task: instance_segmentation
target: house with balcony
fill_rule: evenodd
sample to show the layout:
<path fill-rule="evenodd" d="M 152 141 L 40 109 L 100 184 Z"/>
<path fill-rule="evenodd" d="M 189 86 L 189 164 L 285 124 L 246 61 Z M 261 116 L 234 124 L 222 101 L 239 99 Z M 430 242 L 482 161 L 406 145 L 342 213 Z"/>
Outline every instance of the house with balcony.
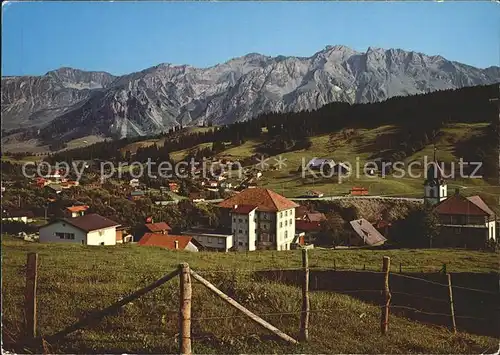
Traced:
<path fill-rule="evenodd" d="M 439 235 L 432 243 L 432 247 L 459 247 L 477 249 L 483 248 L 488 240 L 496 240 L 496 218 L 495 214 L 483 200 L 478 196 L 473 196 L 467 197 L 460 195 L 457 189 L 454 195 L 449 197 L 435 205 L 435 210 L 439 219 Z"/>
<path fill-rule="evenodd" d="M 242 251 L 267 250 L 290 250 L 295 238 L 295 208 L 299 206 L 292 201 L 268 189 L 262 188 L 249 188 L 217 204 L 222 210 L 222 223 L 231 230 L 233 237 L 234 250 Z"/>

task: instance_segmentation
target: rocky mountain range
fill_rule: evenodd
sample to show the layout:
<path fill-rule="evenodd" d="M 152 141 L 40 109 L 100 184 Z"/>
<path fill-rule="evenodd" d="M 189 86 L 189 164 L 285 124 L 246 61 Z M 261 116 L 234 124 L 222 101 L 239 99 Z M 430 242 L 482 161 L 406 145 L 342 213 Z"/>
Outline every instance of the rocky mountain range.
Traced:
<path fill-rule="evenodd" d="M 97 135 L 118 138 L 159 133 L 180 125 L 194 125 L 210 121 L 215 124 L 226 124 L 250 119 L 263 112 L 311 110 L 334 101 L 361 103 L 383 100 L 395 96 L 408 95 L 446 89 L 500 82 L 500 67 L 481 69 L 435 56 L 395 49 L 370 48 L 365 52 L 359 52 L 345 46 L 329 46 L 309 57 L 269 56 L 253 53 L 207 68 L 197 68 L 186 65 L 161 64 L 141 71 L 117 77 L 105 72 L 90 72 L 69 68 L 62 68 L 40 76 L 2 77 L 2 128 L 5 136 L 11 133 L 22 134 L 23 139 L 35 138 L 43 142 L 54 140 L 66 141 L 89 135 Z"/>

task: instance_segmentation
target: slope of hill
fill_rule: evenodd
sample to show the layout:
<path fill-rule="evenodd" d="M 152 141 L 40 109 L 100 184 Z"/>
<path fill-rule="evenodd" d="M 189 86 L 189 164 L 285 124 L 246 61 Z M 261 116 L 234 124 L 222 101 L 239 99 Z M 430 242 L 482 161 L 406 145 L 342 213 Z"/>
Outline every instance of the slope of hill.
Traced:
<path fill-rule="evenodd" d="M 353 103 L 374 102 L 392 97 L 467 86 L 490 84 L 500 81 L 500 67 L 480 69 L 434 56 L 394 49 L 369 48 L 364 54 L 343 46 L 328 46 L 310 57 L 270 57 L 254 53 L 205 69 L 163 64 L 116 78 L 106 73 L 89 73 L 66 68 L 38 77 L 2 78 L 2 115 L 6 130 L 34 127 L 27 136 L 45 141 L 54 138 L 66 141 L 86 135 L 102 135 L 114 137 L 142 136 L 166 131 L 171 127 L 209 121 L 220 124 L 244 121 L 265 112 L 285 112 L 316 109 L 330 102 L 339 101 Z"/>
<path fill-rule="evenodd" d="M 159 248 L 128 245 L 102 248 L 73 245 L 28 243 L 2 237 L 2 284 L 3 346 L 20 352 L 23 348 L 21 339 L 24 280 L 24 265 L 27 252 L 39 252 L 38 313 L 38 330 L 41 335 L 51 334 L 74 322 L 94 309 L 102 308 L 172 271 L 181 262 L 186 261 L 194 269 L 247 307 L 290 335 L 297 337 L 301 305 L 300 288 L 258 279 L 249 271 L 268 268 L 279 269 L 300 266 L 300 251 L 279 252 L 225 253 L 201 253 L 171 252 Z M 354 296 L 325 291 L 311 292 L 310 343 L 294 346 L 279 341 L 229 307 L 195 281 L 193 285 L 192 336 L 194 353 L 467 353 L 491 353 L 497 349 L 498 339 L 470 334 L 460 331 L 455 335 L 446 328 L 423 324 L 391 313 L 388 336 L 381 337 L 379 333 L 380 315 L 379 307 L 361 301 Z M 71 353 L 178 353 L 178 280 L 176 279 L 126 306 L 116 314 L 70 335 L 62 342 L 47 345 L 45 351 Z M 383 254 L 391 256 L 395 273 L 401 261 L 403 270 L 436 272 L 445 262 L 449 272 L 477 272 L 486 273 L 497 269 L 497 256 L 493 253 L 452 250 L 351 250 L 347 251 L 311 250 L 310 267 L 332 267 L 332 255 L 335 259 L 337 267 L 361 270 L 364 263 L 368 270 L 379 270 Z M 493 288 L 499 286 L 493 281 Z"/>

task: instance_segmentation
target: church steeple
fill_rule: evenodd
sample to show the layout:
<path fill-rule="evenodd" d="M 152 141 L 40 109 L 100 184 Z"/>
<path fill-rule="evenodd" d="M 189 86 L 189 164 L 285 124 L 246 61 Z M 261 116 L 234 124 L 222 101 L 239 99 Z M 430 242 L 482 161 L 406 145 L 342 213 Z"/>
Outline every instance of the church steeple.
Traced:
<path fill-rule="evenodd" d="M 443 172 L 441 167 L 437 159 L 437 148 L 434 144 L 433 153 L 433 161 L 426 164 L 426 178 L 424 182 L 424 201 L 432 204 L 436 204 L 446 199 L 447 197 L 447 186 L 446 182 L 443 177 Z"/>

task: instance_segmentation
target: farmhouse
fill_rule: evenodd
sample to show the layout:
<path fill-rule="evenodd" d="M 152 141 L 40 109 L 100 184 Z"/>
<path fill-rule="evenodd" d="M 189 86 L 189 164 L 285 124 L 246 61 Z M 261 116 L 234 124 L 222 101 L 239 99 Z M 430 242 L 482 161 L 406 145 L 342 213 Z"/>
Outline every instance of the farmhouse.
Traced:
<path fill-rule="evenodd" d="M 39 231 L 40 237 L 40 242 L 54 242 L 73 243 L 87 245 L 116 245 L 116 229 L 120 224 L 97 214 L 89 214 L 74 218 L 66 218 L 58 219 L 44 226 L 40 227 Z"/>
<path fill-rule="evenodd" d="M 234 244 L 238 251 L 251 251 L 259 249 L 290 250 L 290 245 L 293 243 L 295 235 L 295 208 L 299 206 L 290 200 L 270 190 L 263 188 L 249 188 L 219 203 L 218 206 L 223 209 L 223 224 L 230 226 L 234 239 Z"/>
<path fill-rule="evenodd" d="M 440 231 L 438 238 L 433 242 L 433 246 L 452 247 L 483 248 L 488 240 L 496 240 L 495 214 L 479 196 L 464 197 L 456 190 L 455 194 L 447 198 L 435 206 L 435 210 L 438 215 Z"/>

